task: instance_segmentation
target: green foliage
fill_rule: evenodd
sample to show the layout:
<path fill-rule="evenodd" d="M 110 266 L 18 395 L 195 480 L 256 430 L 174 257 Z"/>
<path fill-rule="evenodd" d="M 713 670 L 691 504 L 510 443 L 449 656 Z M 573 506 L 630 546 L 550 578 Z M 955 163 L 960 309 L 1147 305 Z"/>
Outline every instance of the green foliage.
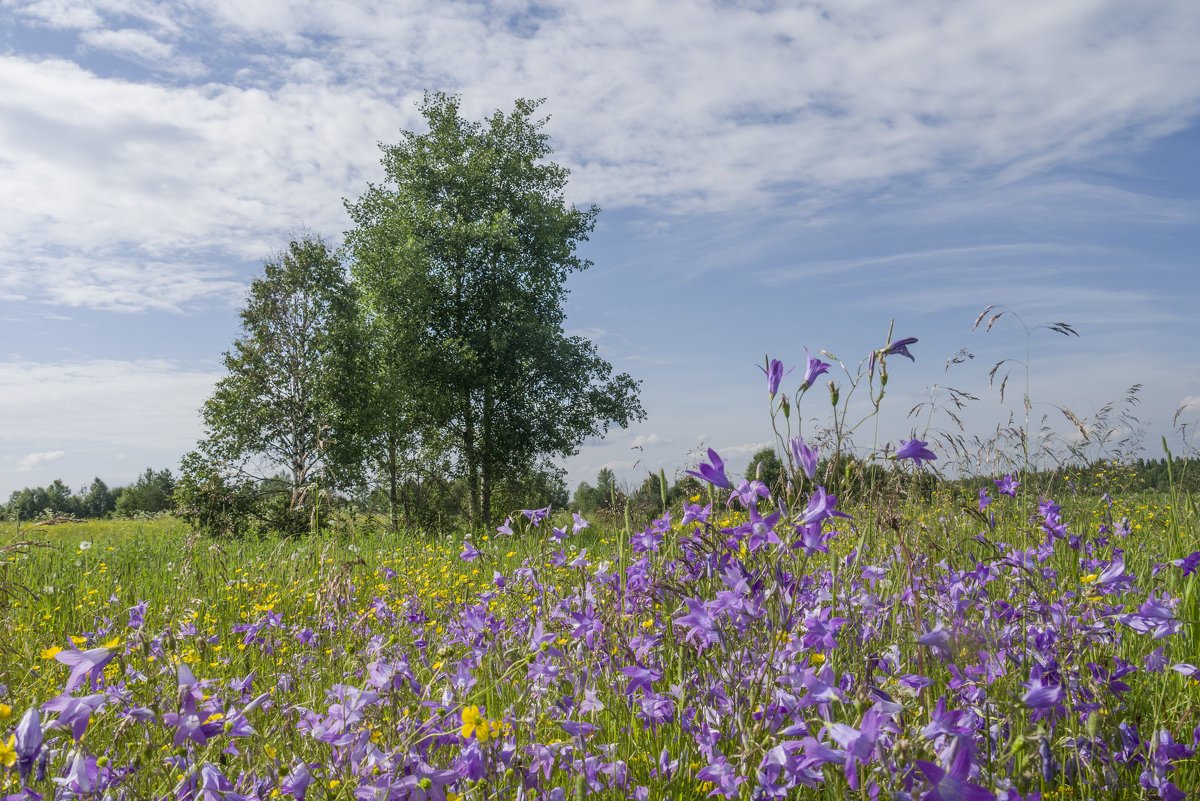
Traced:
<path fill-rule="evenodd" d="M 465 478 L 471 519 L 476 525 L 491 522 L 502 476 L 527 474 L 546 457 L 571 455 L 585 438 L 644 417 L 633 378 L 615 375 L 591 342 L 563 331 L 566 277 L 591 265 L 576 252 L 593 227 L 597 208 L 577 209 L 563 200 L 568 170 L 548 160 L 551 152 L 543 121 L 532 118 L 539 103 L 521 99 L 509 114 L 498 111 L 481 124 L 462 119 L 456 97 L 428 94 L 420 109 L 430 128 L 426 133 L 404 132 L 398 145 L 383 146 L 386 181 L 347 206 L 356 227 L 347 236 L 354 278 L 361 289 L 367 317 L 384 350 L 382 381 L 396 407 L 377 417 L 374 442 L 393 438 L 432 444 L 451 456 L 456 475 Z"/>
<path fill-rule="evenodd" d="M 110 487 L 97 476 L 80 499 L 82 516 L 92 518 L 103 517 L 117 510 L 118 493 L 108 488 Z M 169 491 L 165 499 L 166 503 L 162 508 L 169 508 Z M 153 472 L 147 469 L 147 475 Z M 169 476 L 169 471 L 163 471 Z"/>
<path fill-rule="evenodd" d="M 154 514 L 169 511 L 173 507 L 172 495 L 175 489 L 175 480 L 169 468 L 158 471 L 148 468 L 135 483 L 120 490 L 113 499 L 113 508 L 120 515 Z M 97 482 L 103 487 L 103 483 L 96 479 L 92 491 L 96 490 Z"/>
<path fill-rule="evenodd" d="M 775 494 L 782 496 L 782 490 L 786 472 L 786 468 L 773 447 L 764 447 L 752 456 L 746 469 L 746 477 L 751 480 L 760 480 Z"/>
<path fill-rule="evenodd" d="M 228 372 L 203 407 L 206 434 L 196 453 L 184 459 L 185 516 L 207 530 L 241 531 L 246 525 L 233 523 L 228 516 L 243 513 L 248 498 L 255 498 L 255 514 L 284 533 L 294 534 L 313 528 L 321 491 L 351 483 L 361 461 L 359 422 L 365 394 L 360 390 L 362 362 L 355 295 L 337 258 L 319 238 L 309 236 L 290 242 L 285 250 L 265 262 L 262 276 L 253 281 L 241 317 L 242 331 L 223 361 Z M 215 504 L 211 510 L 200 508 L 206 503 Z"/>

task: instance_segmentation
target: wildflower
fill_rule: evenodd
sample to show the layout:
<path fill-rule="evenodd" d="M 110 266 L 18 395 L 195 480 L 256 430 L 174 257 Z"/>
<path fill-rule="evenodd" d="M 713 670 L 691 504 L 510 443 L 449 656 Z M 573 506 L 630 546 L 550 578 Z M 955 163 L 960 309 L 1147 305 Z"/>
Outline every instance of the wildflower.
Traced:
<path fill-rule="evenodd" d="M 65 687 L 65 692 L 69 693 L 73 691 L 87 678 L 94 683 L 99 679 L 104 669 L 117 653 L 114 649 L 102 647 L 81 651 L 74 648 L 67 650 L 60 650 L 53 655 L 55 660 L 71 668 L 71 672 Z"/>
<path fill-rule="evenodd" d="M 546 508 L 523 510 L 521 512 L 535 527 L 550 514 L 551 507 L 544 507 Z"/>
<path fill-rule="evenodd" d="M 1027 682 L 1023 682 L 1022 686 L 1026 687 L 1026 691 L 1022 696 L 1022 701 L 1028 706 L 1035 709 L 1047 709 L 1056 708 L 1060 705 L 1063 695 L 1063 689 L 1061 684 L 1053 682 L 1051 676 L 1045 675 L 1039 665 L 1035 665 Z"/>
<path fill-rule="evenodd" d="M 992 503 L 992 498 L 987 494 L 986 489 L 980 487 L 978 498 L 978 508 L 981 513 Z"/>
<path fill-rule="evenodd" d="M 80 551 L 87 551 L 92 547 L 92 543 L 89 541 L 81 541 L 78 546 Z"/>
<path fill-rule="evenodd" d="M 486 742 L 490 735 L 490 728 L 486 719 L 478 706 L 473 705 L 463 708 L 461 715 L 462 725 L 460 731 L 463 738 L 469 740 L 473 737 L 481 743 Z"/>
<path fill-rule="evenodd" d="M 10 735 L 6 743 L 0 739 L 0 766 L 11 768 L 16 764 L 17 756 L 15 745 L 16 740 L 15 735 Z"/>
<path fill-rule="evenodd" d="M 11 716 L 12 711 L 12 707 L 8 704 L 0 703 L 0 720 L 5 720 Z"/>
<path fill-rule="evenodd" d="M 708 795 L 721 795 L 728 798 L 736 797 L 739 793 L 738 786 L 746 781 L 746 777 L 738 776 L 735 770 L 724 756 L 716 752 L 714 761 L 696 773 L 696 778 L 701 781 L 710 782 L 716 787 Z"/>
<path fill-rule="evenodd" d="M 898 460 L 911 459 L 919 466 L 924 462 L 936 460 L 937 456 L 933 452 L 928 449 L 928 443 L 924 441 L 914 439 L 903 443 L 896 451 L 894 458 Z"/>
<path fill-rule="evenodd" d="M 763 482 L 756 480 L 744 480 L 732 492 L 729 499 L 730 506 L 736 498 L 743 508 L 750 508 L 757 503 L 758 496 L 765 499 L 770 497 L 769 489 Z"/>
<path fill-rule="evenodd" d="M 807 358 L 805 374 L 801 384 L 801 389 L 806 390 L 810 388 L 817 377 L 828 372 L 830 365 L 814 357 L 806 351 Z"/>
<path fill-rule="evenodd" d="M 1167 605 L 1165 596 L 1160 602 L 1152 593 L 1136 613 L 1124 614 L 1117 617 L 1120 622 L 1138 632 L 1151 635 L 1153 639 L 1160 639 L 1178 632 L 1181 626 L 1180 621 L 1176 618 L 1172 607 Z"/>
<path fill-rule="evenodd" d="M 724 489 L 730 489 L 732 486 L 725 473 L 723 461 L 714 449 L 708 448 L 708 455 L 711 464 L 704 463 L 700 464 L 697 471 L 686 471 L 688 474 Z"/>
<path fill-rule="evenodd" d="M 633 666 L 621 668 L 620 672 L 630 679 L 624 692 L 628 696 L 632 696 L 637 689 L 641 689 L 645 693 L 652 693 L 652 683 L 662 678 L 661 672 L 633 664 Z"/>
<path fill-rule="evenodd" d="M 139 629 L 144 625 L 145 617 L 148 607 L 148 603 L 143 600 L 134 606 L 128 609 L 129 618 L 128 623 L 128 628 Z"/>
<path fill-rule="evenodd" d="M 829 736 L 839 744 L 846 753 L 844 774 L 851 789 L 858 790 L 858 764 L 871 762 L 879 735 L 886 725 L 884 714 L 874 707 L 864 713 L 858 729 L 843 723 L 833 723 L 828 726 Z"/>
<path fill-rule="evenodd" d="M 53 660 L 63 649 L 57 646 L 52 646 L 43 650 L 39 653 L 42 660 Z"/>
<path fill-rule="evenodd" d="M 811 496 L 805 509 L 796 525 L 802 527 L 812 524 L 818 524 L 829 518 L 836 517 L 848 518 L 847 514 L 837 511 L 837 496 L 828 494 L 823 486 L 818 486 Z"/>
<path fill-rule="evenodd" d="M 40 722 L 40 716 L 37 707 L 33 705 L 24 715 L 16 728 L 14 738 L 14 746 L 17 756 L 18 772 L 23 782 L 26 780 L 42 747 L 43 741 L 43 734 Z"/>
<path fill-rule="evenodd" d="M 711 512 L 711 503 L 702 508 L 697 504 L 687 504 L 684 508 L 684 516 L 681 522 L 681 526 L 686 526 L 695 522 L 706 523 Z"/>
<path fill-rule="evenodd" d="M 909 337 L 893 341 L 880 351 L 880 356 L 899 355 L 908 358 L 915 363 L 915 359 L 909 351 L 907 346 L 918 342 L 919 340 L 915 337 Z"/>
<path fill-rule="evenodd" d="M 513 522 L 511 517 L 506 517 L 504 523 L 496 529 L 499 534 L 504 535 L 511 535 L 514 533 L 511 527 L 512 522 Z"/>
<path fill-rule="evenodd" d="M 1196 551 L 1183 558 L 1175 560 L 1171 563 L 1180 568 L 1183 572 L 1184 577 L 1190 576 L 1194 572 L 1200 567 L 1200 551 Z"/>
<path fill-rule="evenodd" d="M 917 760 L 916 764 L 930 785 L 930 791 L 923 797 L 923 801 L 993 801 L 996 797 L 994 793 L 979 785 L 969 781 L 973 766 L 970 748 L 961 746 L 956 749 L 949 771 L 929 761 Z"/>
<path fill-rule="evenodd" d="M 590 523 L 577 512 L 573 512 L 573 518 L 572 533 L 575 534 L 584 529 L 589 527 Z"/>
<path fill-rule="evenodd" d="M 280 791 L 302 801 L 305 797 L 308 789 L 314 781 L 307 763 L 299 762 L 292 770 L 280 783 Z"/>
<path fill-rule="evenodd" d="M 868 371 L 869 375 L 873 376 L 875 371 L 876 361 L 881 361 L 888 355 L 898 354 L 906 357 L 915 362 L 915 359 L 906 347 L 919 341 L 915 338 L 911 337 L 898 340 L 894 340 L 886 346 L 872 352 L 869 359 Z"/>
<path fill-rule="evenodd" d="M 794 460 L 808 478 L 814 480 L 819 457 L 819 453 L 817 448 L 809 446 L 801 436 L 795 436 L 788 442 Z"/>
<path fill-rule="evenodd" d="M 684 602 L 688 609 L 688 614 L 675 618 L 674 622 L 689 629 L 685 635 L 684 640 L 696 640 L 700 649 L 719 642 L 720 636 L 716 628 L 716 621 L 709 612 L 706 604 L 699 600 L 691 598 L 684 598 Z"/>
<path fill-rule="evenodd" d="M 760 367 L 768 379 L 768 388 L 769 396 L 773 399 L 776 395 L 783 376 L 783 366 L 781 361 L 777 359 L 771 359 L 766 368 Z"/>
<path fill-rule="evenodd" d="M 42 705 L 42 711 L 57 713 L 57 717 L 49 728 L 71 730 L 74 739 L 78 742 L 85 732 L 93 715 L 104 705 L 106 697 L 102 693 L 78 697 L 63 693 Z M 36 716 L 31 722 L 31 737 L 35 739 L 40 737 L 40 727 L 35 735 L 32 730 L 37 725 Z"/>
<path fill-rule="evenodd" d="M 1132 589 L 1135 578 L 1126 572 L 1123 556 L 1119 554 L 1094 579 L 1096 588 L 1111 593 Z"/>
<path fill-rule="evenodd" d="M 1016 481 L 1011 474 L 1006 474 L 1003 478 L 994 480 L 994 483 L 1001 494 L 1011 497 L 1016 497 L 1016 491 L 1021 485 L 1021 481 Z"/>

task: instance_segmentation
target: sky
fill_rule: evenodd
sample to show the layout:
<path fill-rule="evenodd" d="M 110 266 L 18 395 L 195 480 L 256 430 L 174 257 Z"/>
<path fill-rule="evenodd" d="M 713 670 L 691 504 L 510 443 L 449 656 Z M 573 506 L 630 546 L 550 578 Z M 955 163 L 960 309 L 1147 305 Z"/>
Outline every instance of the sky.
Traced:
<path fill-rule="evenodd" d="M 306 229 L 337 245 L 350 225 L 343 206 L 383 176 L 377 147 L 423 125 L 416 107 L 426 89 L 460 94 L 464 116 L 479 119 L 521 97 L 542 98 L 557 162 L 571 168 L 568 201 L 603 209 L 582 254 L 595 266 L 569 280 L 568 330 L 592 339 L 615 368 L 640 379 L 646 421 L 590 442 L 564 463 L 572 488 L 608 466 L 630 485 L 663 467 L 672 476 L 711 445 L 736 468 L 773 437 L 761 364 L 767 354 L 795 368 L 783 385 L 794 391 L 808 350 L 833 352 L 851 373 L 888 335 L 917 337 L 913 363 L 893 357 L 883 411 L 855 439 L 864 451 L 957 428 L 944 412 L 948 386 L 979 398 L 957 413 L 968 433 L 985 437 L 1030 399 L 1035 429 L 1043 418 L 1076 443 L 1062 408 L 1087 421 L 1137 383 L 1147 456 L 1161 455 L 1160 436 L 1184 449 L 1178 423 L 1200 419 L 1200 340 L 1195 321 L 1200 275 L 1200 7 L 1190 0 L 1129 3 L 1098 0 L 848 0 L 832 3 L 610 0 L 604 3 L 428 0 L 315 1 L 0 0 L 0 494 L 50 481 L 128 483 L 147 467 L 173 467 L 203 433 L 198 409 L 222 373 L 221 356 L 237 334 L 237 311 L 264 258 Z M 806 395 L 794 423 L 811 436 L 829 416 L 822 387 Z M 989 304 L 1008 310 L 989 332 L 971 329 L 977 314 Z M 1068 321 L 1078 338 L 1034 326 Z M 932 399 L 940 410 L 909 417 L 910 408 Z M 837 364 L 831 375 L 846 389 L 851 380 Z M 1012 370 L 1004 402 L 996 385 Z M 989 387 L 992 364 L 1009 361 Z M 947 364 L 964 347 L 975 357 Z"/>

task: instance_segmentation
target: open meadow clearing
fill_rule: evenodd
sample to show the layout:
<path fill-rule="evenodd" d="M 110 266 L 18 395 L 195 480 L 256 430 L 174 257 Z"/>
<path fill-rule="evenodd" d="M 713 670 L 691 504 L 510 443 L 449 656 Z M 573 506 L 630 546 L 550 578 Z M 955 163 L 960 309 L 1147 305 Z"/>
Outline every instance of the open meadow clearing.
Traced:
<path fill-rule="evenodd" d="M 1200 797 L 1200 268 L 1200 0 L 876 0 L 814 3 L 789 0 L 391 0 L 303 1 L 0 0 L 0 801 L 1179 801 Z"/>
<path fill-rule="evenodd" d="M 1193 499 L 1084 490 L 1058 504 L 1016 487 L 979 483 L 992 501 L 981 516 L 977 497 L 935 497 L 884 510 L 844 505 L 815 492 L 800 528 L 760 514 L 754 497 L 696 498 L 641 528 L 588 525 L 563 514 L 516 516 L 513 535 L 422 537 L 356 529 L 294 540 L 197 540 L 175 519 L 94 522 L 29 530 L 45 544 L 6 553 L 0 625 L 0 764 L 8 797 L 413 799 L 798 797 L 827 798 L 1181 798 L 1200 789 L 1200 673 L 1197 519 Z"/>

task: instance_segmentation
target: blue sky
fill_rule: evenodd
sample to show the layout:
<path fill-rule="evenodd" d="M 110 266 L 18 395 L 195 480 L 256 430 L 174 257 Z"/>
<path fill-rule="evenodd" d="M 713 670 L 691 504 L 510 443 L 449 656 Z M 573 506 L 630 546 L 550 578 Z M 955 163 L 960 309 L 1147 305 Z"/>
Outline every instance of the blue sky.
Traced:
<path fill-rule="evenodd" d="M 1002 303 L 1031 323 L 1064 320 L 1078 328 L 1078 339 L 1033 332 L 1029 390 L 1035 417 L 1071 437 L 1059 406 L 1086 417 L 1139 382 L 1147 443 L 1172 432 L 1172 417 L 1200 418 L 1200 363 L 1194 311 L 1200 281 L 1200 7 L 1191 2 L 853 2 L 803 5 L 766 2 L 306 2 L 0 0 L 0 493 L 50 480 L 127 482 L 148 466 L 175 466 L 201 433 L 198 414 L 236 330 L 236 309 L 262 258 L 306 227 L 338 243 L 348 223 L 341 203 L 381 176 L 376 146 L 421 123 L 415 105 L 424 89 L 458 92 L 474 118 L 522 97 L 544 97 L 557 159 L 571 168 L 570 200 L 604 209 L 585 253 L 596 266 L 571 280 L 568 327 L 593 338 L 615 367 L 643 380 L 646 423 L 586 446 L 566 464 L 572 486 L 608 465 L 634 484 L 650 470 L 680 468 L 711 444 L 737 464 L 771 437 L 759 364 L 766 352 L 794 366 L 809 349 L 829 349 L 851 366 L 883 340 L 893 317 L 898 335 L 919 337 L 915 364 L 894 364 L 883 416 L 862 447 L 926 433 L 927 420 L 906 418 L 909 408 L 953 385 L 981 398 L 963 414 L 969 431 L 985 434 L 1019 409 L 1023 370 L 1003 405 L 986 377 L 993 362 L 1026 354 L 1026 337 L 1005 317 L 987 335 L 970 329 L 980 308 Z M 806 400 L 804 431 L 815 431 L 825 403 Z M 946 359 L 964 346 L 977 358 L 947 371 Z"/>

